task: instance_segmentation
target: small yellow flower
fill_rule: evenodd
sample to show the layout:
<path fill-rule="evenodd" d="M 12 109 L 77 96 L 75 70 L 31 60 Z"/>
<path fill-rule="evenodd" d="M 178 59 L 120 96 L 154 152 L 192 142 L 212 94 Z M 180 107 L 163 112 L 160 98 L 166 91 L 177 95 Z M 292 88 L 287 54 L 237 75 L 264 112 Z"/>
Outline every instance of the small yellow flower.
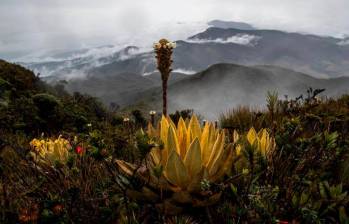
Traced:
<path fill-rule="evenodd" d="M 37 161 L 45 162 L 46 161 L 53 163 L 56 161 L 59 161 L 64 163 L 67 161 L 68 157 L 68 151 L 71 147 L 69 141 L 59 136 L 59 138 L 54 140 L 48 139 L 44 140 L 43 138 L 42 140 L 34 139 L 30 142 L 30 146 L 31 146 L 33 150 L 35 150 L 34 156 Z"/>
<path fill-rule="evenodd" d="M 248 131 L 248 132 L 246 136 L 247 141 L 247 145 L 248 144 L 256 146 L 256 150 L 258 150 L 263 156 L 267 156 L 275 147 L 275 142 L 274 138 L 271 137 L 266 129 L 262 129 L 257 133 L 253 127 Z M 233 137 L 233 142 L 237 142 L 240 138 L 239 134 L 235 131 L 234 130 Z M 236 146 L 236 154 L 239 155 L 241 154 L 242 146 L 240 144 Z"/>

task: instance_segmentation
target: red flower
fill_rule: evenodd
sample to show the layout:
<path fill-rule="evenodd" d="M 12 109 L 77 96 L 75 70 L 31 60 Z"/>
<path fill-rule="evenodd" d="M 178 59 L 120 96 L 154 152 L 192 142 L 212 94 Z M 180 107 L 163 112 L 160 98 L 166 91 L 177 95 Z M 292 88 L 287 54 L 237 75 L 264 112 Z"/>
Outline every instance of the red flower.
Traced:
<path fill-rule="evenodd" d="M 287 221 L 279 221 L 276 223 L 281 224 L 289 224 L 289 222 Z"/>
<path fill-rule="evenodd" d="M 79 146 L 78 145 L 75 149 L 76 153 L 78 154 L 82 154 L 84 151 L 83 147 Z"/>
<path fill-rule="evenodd" d="M 55 215 L 58 215 L 62 213 L 63 209 L 64 208 L 62 204 L 58 204 L 54 206 L 52 210 Z"/>

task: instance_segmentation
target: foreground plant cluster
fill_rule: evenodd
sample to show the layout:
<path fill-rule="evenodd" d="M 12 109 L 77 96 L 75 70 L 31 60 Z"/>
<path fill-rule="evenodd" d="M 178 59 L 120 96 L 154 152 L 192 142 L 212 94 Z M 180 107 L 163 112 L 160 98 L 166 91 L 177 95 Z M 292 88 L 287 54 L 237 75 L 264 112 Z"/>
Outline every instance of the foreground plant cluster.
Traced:
<path fill-rule="evenodd" d="M 279 99 L 276 93 L 268 93 L 266 103 L 267 109 L 259 111 L 242 106 L 222 115 L 218 123 L 201 120 L 188 109 L 166 117 L 157 116 L 149 124 L 140 111 L 133 111 L 131 116 L 126 119 L 121 119 L 121 112 L 105 108 L 92 97 L 76 93 L 72 95 L 65 92 L 60 85 L 51 88 L 30 72 L 18 66 L 1 62 L 0 77 L 0 151 L 0 223 L 349 223 L 349 100 L 348 95 L 335 99 L 319 99 L 318 95 L 322 90 L 309 89 L 306 96 L 293 99 Z"/>

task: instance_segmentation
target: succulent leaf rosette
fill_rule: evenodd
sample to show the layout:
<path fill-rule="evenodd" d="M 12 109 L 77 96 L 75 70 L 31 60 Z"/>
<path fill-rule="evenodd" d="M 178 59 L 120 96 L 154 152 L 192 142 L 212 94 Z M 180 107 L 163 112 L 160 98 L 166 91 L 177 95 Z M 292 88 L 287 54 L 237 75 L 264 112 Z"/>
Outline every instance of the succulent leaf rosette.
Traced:
<path fill-rule="evenodd" d="M 233 149 L 232 144 L 228 145 L 225 144 L 225 135 L 223 131 L 216 129 L 214 125 L 207 122 L 202 129 L 196 115 L 186 122 L 181 118 L 176 126 L 171 119 L 163 116 L 160 123 L 158 130 L 156 130 L 150 125 L 147 133 L 151 136 L 157 137 L 162 141 L 162 146 L 153 148 L 149 154 L 150 162 L 150 167 L 151 172 L 148 172 L 144 179 L 149 179 L 152 186 L 159 187 L 163 189 L 169 189 L 175 192 L 183 191 L 192 192 L 197 192 L 201 191 L 201 184 L 203 181 L 216 182 L 222 179 L 232 165 L 233 159 Z M 142 176 L 142 172 L 137 172 L 135 165 L 119 160 L 116 162 L 122 170 L 130 175 L 137 174 Z"/>
<path fill-rule="evenodd" d="M 275 142 L 274 138 L 271 137 L 268 132 L 267 129 L 262 129 L 257 133 L 255 129 L 252 127 L 249 131 L 246 136 L 247 140 L 250 145 L 255 145 L 258 152 L 259 152 L 265 157 L 267 157 L 272 151 L 275 147 Z"/>
<path fill-rule="evenodd" d="M 67 162 L 69 154 L 69 149 L 71 149 L 71 145 L 70 145 L 69 141 L 59 136 L 58 138 L 54 140 L 50 139 L 42 140 L 34 138 L 30 143 L 30 145 L 33 149 L 32 154 L 35 160 L 39 162 L 44 162 L 44 163 L 48 162 L 52 164 L 56 162 L 60 162 L 64 164 Z"/>

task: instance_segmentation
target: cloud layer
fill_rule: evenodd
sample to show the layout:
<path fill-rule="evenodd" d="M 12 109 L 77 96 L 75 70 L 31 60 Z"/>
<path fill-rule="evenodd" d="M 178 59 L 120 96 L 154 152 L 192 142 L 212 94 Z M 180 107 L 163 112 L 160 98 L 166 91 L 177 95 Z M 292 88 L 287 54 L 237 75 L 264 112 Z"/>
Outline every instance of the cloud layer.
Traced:
<path fill-rule="evenodd" d="M 248 22 L 259 28 L 276 29 L 311 33 L 326 35 L 338 36 L 349 32 L 349 15 L 347 11 L 349 7 L 349 0 L 287 0 L 283 1 L 277 0 L 238 0 L 234 1 L 228 0 L 179 0 L 175 1 L 161 0 L 146 0 L 142 1 L 128 0 L 61 0 L 57 1 L 53 0 L 40 1 L 36 0 L 1 0 L 0 13 L 0 58 L 16 58 L 36 52 L 45 52 L 60 49 L 75 49 L 108 44 L 118 45 L 129 44 L 140 46 L 151 46 L 152 42 L 162 37 L 167 37 L 174 40 L 185 39 L 196 32 L 202 31 L 206 27 L 205 22 L 213 19 L 217 19 Z"/>
<path fill-rule="evenodd" d="M 258 42 L 258 40 L 262 37 L 246 34 L 238 34 L 225 39 L 220 38 L 214 39 L 194 39 L 186 40 L 187 42 L 194 43 L 200 43 L 198 44 L 207 43 L 219 43 L 224 44 L 231 43 L 235 44 L 251 46 L 255 46 Z"/>

